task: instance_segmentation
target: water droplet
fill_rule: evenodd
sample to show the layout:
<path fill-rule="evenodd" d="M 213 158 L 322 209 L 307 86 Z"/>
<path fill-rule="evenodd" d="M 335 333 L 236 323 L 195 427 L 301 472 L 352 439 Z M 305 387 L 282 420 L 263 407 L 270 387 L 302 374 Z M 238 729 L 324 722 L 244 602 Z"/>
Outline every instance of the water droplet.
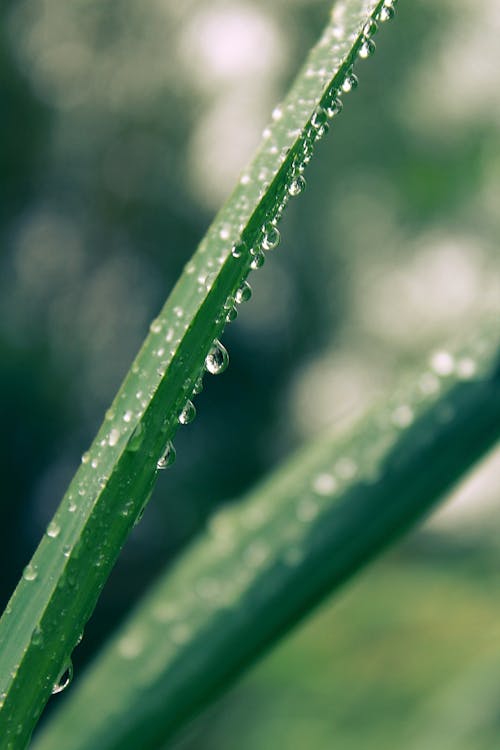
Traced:
<path fill-rule="evenodd" d="M 31 641 L 33 645 L 40 645 L 42 644 L 44 639 L 43 636 L 43 632 L 40 626 L 36 626 L 33 631 L 32 634 Z"/>
<path fill-rule="evenodd" d="M 161 331 L 162 327 L 162 322 L 158 319 L 154 319 L 150 325 L 150 329 L 151 333 L 158 333 Z"/>
<path fill-rule="evenodd" d="M 395 409 L 392 414 L 391 417 L 392 422 L 397 426 L 403 428 L 409 426 L 413 422 L 414 416 L 413 410 L 410 406 L 406 404 L 402 404 Z"/>
<path fill-rule="evenodd" d="M 202 392 L 203 388 L 203 373 L 197 380 L 193 388 L 193 394 L 194 396 L 198 395 Z"/>
<path fill-rule="evenodd" d="M 282 117 L 283 113 L 281 108 L 278 106 L 274 108 L 274 109 L 271 116 L 274 121 L 278 121 Z"/>
<path fill-rule="evenodd" d="M 92 459 L 91 464 L 92 468 L 97 468 L 99 464 L 99 460 L 97 458 L 93 458 L 95 459 Z"/>
<path fill-rule="evenodd" d="M 357 467 L 355 463 L 352 459 L 345 457 L 339 459 L 335 465 L 335 469 L 339 477 L 346 480 L 353 478 L 357 472 Z"/>
<path fill-rule="evenodd" d="M 35 567 L 30 563 L 24 568 L 23 573 L 23 578 L 27 581 L 33 581 L 37 578 L 38 574 L 38 573 Z"/>
<path fill-rule="evenodd" d="M 311 119 L 311 124 L 314 129 L 317 130 L 321 128 L 326 124 L 327 120 L 327 114 L 325 110 L 321 107 L 320 107 L 315 110 Z"/>
<path fill-rule="evenodd" d="M 263 228 L 263 236 L 261 244 L 262 249 L 266 251 L 271 250 L 277 247 L 281 239 L 279 230 L 271 224 Z"/>
<path fill-rule="evenodd" d="M 89 451 L 87 451 L 83 453 L 81 457 L 81 461 L 83 464 L 87 464 L 88 463 L 90 459 L 90 455 Z"/>
<path fill-rule="evenodd" d="M 178 419 L 181 424 L 186 425 L 193 421 L 196 416 L 196 408 L 192 401 L 188 400 L 184 407 L 179 415 Z"/>
<path fill-rule="evenodd" d="M 331 100 L 326 107 L 326 111 L 329 118 L 333 118 L 341 112 L 343 108 L 343 103 L 341 99 L 335 96 Z"/>
<path fill-rule="evenodd" d="M 237 309 L 236 307 L 232 307 L 227 311 L 226 318 L 226 322 L 229 323 L 233 322 L 237 317 L 238 313 Z"/>
<path fill-rule="evenodd" d="M 358 80 L 357 76 L 353 73 L 349 72 L 346 76 L 342 85 L 342 89 L 346 94 L 358 87 Z"/>
<path fill-rule="evenodd" d="M 52 520 L 47 527 L 46 532 L 46 533 L 49 538 L 57 538 L 60 532 L 60 527 L 56 521 Z"/>
<path fill-rule="evenodd" d="M 120 432 L 118 428 L 113 428 L 110 432 L 108 439 L 108 444 L 111 448 L 112 447 L 116 445 L 118 441 L 120 436 Z"/>
<path fill-rule="evenodd" d="M 476 374 L 477 370 L 477 366 L 474 360 L 470 358 L 466 357 L 458 360 L 456 368 L 456 372 L 458 377 L 465 380 L 472 378 Z"/>
<path fill-rule="evenodd" d="M 376 47 L 375 42 L 371 39 L 365 38 L 360 48 L 359 49 L 358 54 L 361 59 L 366 59 L 374 54 Z"/>
<path fill-rule="evenodd" d="M 65 665 L 62 671 L 58 677 L 52 689 L 52 694 L 56 694 L 61 692 L 67 688 L 71 681 L 73 677 L 73 665 L 70 659 Z"/>
<path fill-rule="evenodd" d="M 332 474 L 325 472 L 319 474 L 314 478 L 312 483 L 312 487 L 315 493 L 322 496 L 327 496 L 333 494 L 337 486 L 337 482 L 335 478 Z"/>
<path fill-rule="evenodd" d="M 131 420 L 133 415 L 132 412 L 133 411 L 128 410 L 124 413 L 123 417 L 123 421 L 127 422 L 125 423 L 130 423 Z"/>
<path fill-rule="evenodd" d="M 241 304 L 245 302 L 249 301 L 252 295 L 252 290 L 250 285 L 247 281 L 243 281 L 241 285 L 237 291 L 235 295 L 235 301 L 237 304 Z"/>
<path fill-rule="evenodd" d="M 368 38 L 372 37 L 376 33 L 378 29 L 378 25 L 376 21 L 372 18 L 368 20 L 363 28 L 363 35 Z"/>
<path fill-rule="evenodd" d="M 455 364 L 454 358 L 449 352 L 442 350 L 434 353 L 431 358 L 431 366 L 438 375 L 443 376 L 447 376 L 452 374 L 454 370 Z"/>
<path fill-rule="evenodd" d="M 246 243 L 242 240 L 234 244 L 231 251 L 233 257 L 237 259 L 243 256 L 247 251 L 247 247 Z"/>
<path fill-rule="evenodd" d="M 390 20 L 394 18 L 395 12 L 394 3 L 390 0 L 386 0 L 385 4 L 381 9 L 379 13 L 378 18 L 381 22 L 385 22 Z"/>
<path fill-rule="evenodd" d="M 292 197 L 296 197 L 302 193 L 306 186 L 306 182 L 304 177 L 300 174 L 294 178 L 291 182 L 288 188 L 288 192 Z"/>
<path fill-rule="evenodd" d="M 157 470 L 163 470 L 171 466 L 175 462 L 176 456 L 176 451 L 174 446 L 172 442 L 168 441 L 164 452 L 162 456 L 157 463 Z"/>
<path fill-rule="evenodd" d="M 132 433 L 127 445 L 127 451 L 135 452 L 139 450 L 142 444 L 144 437 L 144 433 L 145 431 L 142 422 L 139 422 Z"/>
<path fill-rule="evenodd" d="M 264 264 L 265 262 L 265 255 L 262 251 L 258 251 L 254 256 L 250 265 L 251 270 L 257 270 L 261 268 Z"/>
<path fill-rule="evenodd" d="M 205 360 L 205 367 L 208 372 L 214 375 L 217 375 L 223 373 L 227 367 L 229 362 L 229 356 L 227 351 L 220 341 L 216 339 L 214 342 L 212 347 L 208 353 Z"/>

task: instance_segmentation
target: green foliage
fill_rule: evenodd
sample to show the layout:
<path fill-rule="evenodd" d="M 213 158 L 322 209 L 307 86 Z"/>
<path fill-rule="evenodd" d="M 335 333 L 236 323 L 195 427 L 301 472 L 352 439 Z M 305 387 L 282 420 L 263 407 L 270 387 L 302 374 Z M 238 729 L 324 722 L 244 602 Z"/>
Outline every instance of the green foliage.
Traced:
<path fill-rule="evenodd" d="M 411 388 L 401 389 L 364 419 L 346 436 L 331 435 L 300 453 L 235 506 L 212 517 L 207 532 L 158 583 L 125 624 L 36 743 L 36 750 L 49 750 L 64 742 L 68 750 L 157 748 L 204 705 L 331 590 L 336 588 L 425 512 L 500 436 L 500 382 L 498 368 L 498 336 L 494 324 L 473 344 L 453 355 L 448 351 L 435 352 L 429 368 L 419 374 Z"/>
<path fill-rule="evenodd" d="M 214 374 L 225 369 L 227 355 L 217 340 L 237 305 L 250 294 L 244 280 L 250 271 L 262 265 L 265 252 L 280 242 L 276 225 L 290 196 L 300 193 L 304 185 L 302 173 L 318 141 L 326 131 L 328 118 L 336 115 L 340 108 L 338 97 L 357 85 L 351 69 L 355 59 L 369 55 L 375 16 L 383 20 L 392 16 L 392 6 L 371 0 L 351 0 L 337 5 L 332 19 L 285 100 L 275 112 L 260 149 L 232 195 L 212 225 L 161 312 L 116 397 L 91 448 L 82 456 L 82 464 L 0 621 L 0 692 L 2 699 L 0 730 L 8 748 L 24 747 L 47 700 L 66 666 L 117 556 L 152 492 L 158 470 L 173 461 L 172 439 L 179 423 L 192 417 L 191 396 L 198 391 L 204 368 Z"/>

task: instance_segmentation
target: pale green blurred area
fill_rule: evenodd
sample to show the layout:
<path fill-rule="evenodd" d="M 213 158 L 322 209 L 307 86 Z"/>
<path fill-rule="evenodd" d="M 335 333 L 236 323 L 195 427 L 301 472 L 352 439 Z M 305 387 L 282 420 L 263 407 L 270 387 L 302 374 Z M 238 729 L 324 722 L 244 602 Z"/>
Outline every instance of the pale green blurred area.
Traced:
<path fill-rule="evenodd" d="M 2 399 L 2 600 L 7 599 L 156 312 L 257 144 L 263 127 L 328 15 L 329 2 L 205 2 L 20 0 L 2 5 L 0 24 L 0 188 L 0 339 Z M 75 657 L 76 671 L 151 579 L 203 524 L 214 505 L 233 499 L 295 447 L 334 422 L 344 427 L 436 348 L 467 330 L 480 337 L 480 318 L 500 309 L 500 10 L 495 0 L 400 0 L 396 20 L 378 33 L 375 59 L 358 63 L 359 89 L 345 98 L 345 109 L 310 166 L 306 193 L 290 205 L 282 225 L 283 242 L 251 280 L 255 295 L 224 335 L 232 363 L 225 377 L 209 383 L 197 403 L 199 418 L 176 438 L 178 465 L 161 482 L 144 518 L 128 544 Z M 355 750 L 400 747 L 480 750 L 493 747 L 500 725 L 500 681 L 488 665 L 500 663 L 497 591 L 500 460 L 496 450 L 438 516 L 318 614 L 269 657 L 181 743 L 185 748 L 301 748 Z"/>

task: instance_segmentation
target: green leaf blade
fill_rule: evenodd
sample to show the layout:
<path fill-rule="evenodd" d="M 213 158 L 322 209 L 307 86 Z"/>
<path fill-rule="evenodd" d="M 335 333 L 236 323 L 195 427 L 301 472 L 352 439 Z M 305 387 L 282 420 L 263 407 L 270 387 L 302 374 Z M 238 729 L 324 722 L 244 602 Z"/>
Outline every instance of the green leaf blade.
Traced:
<path fill-rule="evenodd" d="M 239 504 L 214 516 L 205 534 L 157 584 L 132 615 L 68 699 L 68 703 L 42 733 L 33 750 L 49 750 L 64 741 L 68 750 L 155 748 L 169 738 L 326 595 L 337 588 L 426 512 L 500 436 L 500 377 L 496 325 L 491 335 L 453 358 L 446 352 L 436 358 L 437 371 L 426 369 L 409 390 L 400 391 L 365 418 L 346 437 L 328 436 L 293 458 Z M 455 361 L 455 375 L 440 365 Z"/>
<path fill-rule="evenodd" d="M 338 3 L 331 22 L 281 106 L 282 116 L 274 120 L 263 143 L 235 191 L 216 218 L 151 329 L 105 420 L 55 515 L 54 523 L 61 531 L 43 538 L 30 564 L 35 575 L 20 582 L 0 622 L 0 733 L 10 750 L 25 747 L 36 722 L 93 609 L 102 588 L 127 537 L 152 492 L 157 472 L 157 462 L 178 428 L 178 417 L 202 372 L 205 358 L 214 340 L 220 337 L 226 323 L 226 306 L 250 271 L 251 253 L 235 259 L 230 249 L 243 238 L 248 249 L 261 245 L 266 229 L 278 221 L 288 197 L 290 182 L 304 166 L 313 151 L 319 129 L 311 123 L 316 110 L 338 94 L 363 42 L 362 30 L 369 19 L 376 16 L 384 4 L 379 0 L 353 0 Z"/>

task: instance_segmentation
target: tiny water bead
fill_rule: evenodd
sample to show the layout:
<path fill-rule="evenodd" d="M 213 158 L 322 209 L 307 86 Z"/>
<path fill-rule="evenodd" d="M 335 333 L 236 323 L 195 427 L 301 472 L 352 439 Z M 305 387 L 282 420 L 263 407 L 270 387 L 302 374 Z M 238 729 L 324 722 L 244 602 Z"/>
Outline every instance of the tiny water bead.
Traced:
<path fill-rule="evenodd" d="M 274 249 L 278 246 L 281 238 L 279 230 L 271 224 L 263 228 L 263 236 L 261 244 L 262 249 L 266 251 Z"/>
<path fill-rule="evenodd" d="M 381 22 L 386 22 L 394 18 L 395 14 L 395 4 L 394 0 L 387 0 L 384 4 L 379 13 L 378 18 Z"/>
<path fill-rule="evenodd" d="M 414 413 L 411 407 L 407 404 L 402 404 L 393 411 L 391 416 L 391 420 L 397 427 L 404 428 L 410 426 L 414 419 Z"/>
<path fill-rule="evenodd" d="M 320 108 L 316 109 L 311 119 L 311 124 L 314 129 L 318 130 L 324 126 L 327 121 L 327 113 L 323 108 L 319 107 Z"/>
<path fill-rule="evenodd" d="M 206 357 L 205 362 L 205 368 L 210 374 L 217 375 L 223 373 L 226 369 L 229 363 L 229 356 L 227 351 L 220 341 L 216 339 Z"/>
<path fill-rule="evenodd" d="M 233 307 L 229 309 L 228 310 L 226 314 L 226 323 L 230 323 L 234 321 L 237 317 L 238 313 L 237 307 Z"/>
<path fill-rule="evenodd" d="M 154 319 L 150 325 L 150 332 L 153 333 L 157 333 L 161 332 L 162 328 L 162 322 L 158 319 Z"/>
<path fill-rule="evenodd" d="M 237 304 L 241 304 L 245 302 L 249 301 L 252 295 L 252 290 L 250 285 L 247 281 L 243 281 L 241 285 L 237 291 L 235 295 L 235 301 Z"/>
<path fill-rule="evenodd" d="M 375 42 L 371 39 L 365 38 L 358 52 L 358 56 L 362 59 L 366 59 L 373 55 L 376 49 Z"/>
<path fill-rule="evenodd" d="M 179 415 L 178 419 L 180 424 L 187 425 L 195 419 L 196 415 L 196 408 L 192 401 L 188 400 Z"/>
<path fill-rule="evenodd" d="M 87 464 L 88 463 L 90 459 L 90 455 L 89 451 L 87 451 L 83 453 L 81 457 L 81 461 L 83 464 Z"/>
<path fill-rule="evenodd" d="M 330 119 L 340 114 L 343 108 L 343 103 L 341 99 L 335 96 L 334 96 L 326 106 L 325 110 L 327 114 Z"/>
<path fill-rule="evenodd" d="M 251 270 L 257 270 L 261 268 L 264 264 L 265 262 L 265 255 L 262 251 L 258 251 L 254 256 L 250 265 Z"/>
<path fill-rule="evenodd" d="M 342 89 L 344 93 L 348 93 L 353 90 L 357 88 L 358 84 L 358 79 L 356 75 L 351 71 L 346 76 L 342 84 Z"/>
<path fill-rule="evenodd" d="M 71 682 L 73 677 L 73 666 L 71 658 L 66 664 L 62 671 L 58 677 L 52 689 L 52 694 L 57 694 L 61 692 L 67 688 Z"/>
<path fill-rule="evenodd" d="M 144 428 L 142 422 L 137 424 L 132 434 L 127 445 L 127 451 L 135 452 L 139 450 L 142 444 L 144 437 Z"/>
<path fill-rule="evenodd" d="M 111 448 L 117 444 L 120 437 L 120 432 L 117 428 L 113 428 L 110 432 L 110 433 L 108 437 L 108 444 Z"/>
<path fill-rule="evenodd" d="M 363 29 L 363 34 L 365 38 L 370 38 L 376 33 L 378 29 L 378 25 L 374 18 L 370 18 L 366 23 Z"/>
<path fill-rule="evenodd" d="M 446 377 L 453 373 L 455 366 L 454 357 L 449 352 L 442 350 L 443 351 L 438 351 L 433 354 L 430 363 L 433 370 L 440 376 Z"/>
<path fill-rule="evenodd" d="M 46 531 L 46 535 L 50 538 L 55 539 L 53 538 L 57 538 L 60 532 L 60 527 L 58 523 L 54 520 L 52 520 L 47 527 Z"/>
<path fill-rule="evenodd" d="M 38 573 L 35 567 L 30 562 L 24 569 L 22 574 L 24 579 L 25 580 L 30 582 L 36 580 Z"/>
<path fill-rule="evenodd" d="M 246 243 L 242 240 L 233 245 L 231 252 L 233 257 L 237 259 L 241 257 L 246 253 L 248 249 Z"/>
<path fill-rule="evenodd" d="M 288 192 L 292 197 L 296 197 L 302 193 L 306 186 L 306 179 L 301 175 L 297 175 L 291 182 L 288 188 Z"/>
<path fill-rule="evenodd" d="M 174 446 L 172 442 L 168 441 L 164 452 L 162 456 L 157 463 L 157 470 L 164 470 L 171 466 L 175 462 L 176 456 L 176 451 Z"/>

